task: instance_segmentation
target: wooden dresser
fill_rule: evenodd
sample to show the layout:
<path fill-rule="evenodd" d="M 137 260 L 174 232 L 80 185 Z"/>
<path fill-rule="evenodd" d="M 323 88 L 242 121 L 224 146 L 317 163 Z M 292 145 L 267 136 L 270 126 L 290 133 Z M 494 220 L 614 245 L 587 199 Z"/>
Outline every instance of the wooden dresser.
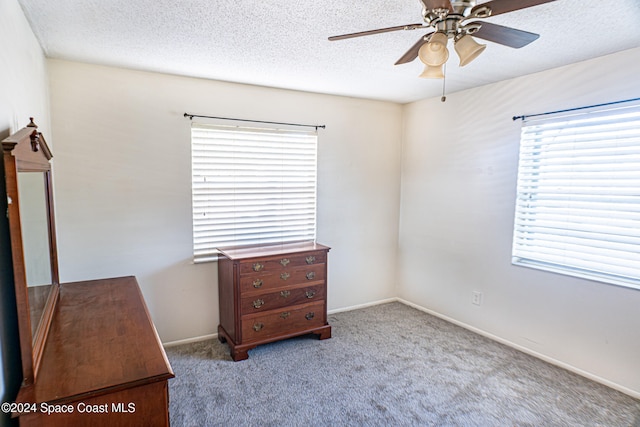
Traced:
<path fill-rule="evenodd" d="M 62 284 L 36 379 L 33 384 L 22 386 L 15 403 L 24 409 L 19 415 L 20 426 L 169 426 L 168 380 L 174 375 L 149 315 L 135 277 L 124 277 Z"/>
<path fill-rule="evenodd" d="M 327 256 L 330 248 L 313 242 L 305 242 L 241 248 L 222 248 L 218 263 L 220 325 L 218 327 L 218 337 L 221 342 L 227 342 L 234 361 L 247 359 L 249 350 L 259 345 L 304 334 L 317 334 L 320 339 L 331 338 L 331 327 L 327 322 Z"/>
<path fill-rule="evenodd" d="M 28 125 L 2 141 L 3 160 L 0 169 L 7 195 L 7 217 L 9 225 L 23 381 L 14 402 L 3 402 L 3 412 L 18 418 L 20 426 L 169 426 L 168 380 L 174 375 L 149 314 L 138 284 L 134 276 L 60 284 L 59 279 L 51 165 L 52 154 L 42 134 L 32 119 Z"/>

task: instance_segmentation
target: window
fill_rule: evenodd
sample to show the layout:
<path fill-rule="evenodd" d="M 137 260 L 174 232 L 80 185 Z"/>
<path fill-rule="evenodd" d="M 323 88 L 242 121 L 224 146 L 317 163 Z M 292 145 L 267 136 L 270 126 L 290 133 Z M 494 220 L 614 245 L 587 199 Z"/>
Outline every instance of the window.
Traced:
<path fill-rule="evenodd" d="M 317 133 L 313 132 L 206 125 L 193 123 L 192 128 L 192 197 L 194 252 L 195 261 L 215 259 L 218 247 L 248 245 L 315 240 L 316 230 L 316 213 Z"/>
<path fill-rule="evenodd" d="M 525 120 L 522 127 L 512 259 L 513 264 L 526 266 L 640 289 L 640 103 L 624 103 Z"/>

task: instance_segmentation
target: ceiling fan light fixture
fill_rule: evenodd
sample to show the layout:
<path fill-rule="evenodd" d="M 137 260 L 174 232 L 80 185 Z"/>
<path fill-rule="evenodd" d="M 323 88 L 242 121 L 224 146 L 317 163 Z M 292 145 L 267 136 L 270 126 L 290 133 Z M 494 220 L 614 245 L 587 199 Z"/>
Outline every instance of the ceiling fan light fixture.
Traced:
<path fill-rule="evenodd" d="M 435 66 L 426 65 L 424 70 L 419 76 L 420 78 L 433 79 L 444 79 L 443 65 Z"/>
<path fill-rule="evenodd" d="M 485 49 L 486 45 L 477 43 L 470 35 L 466 34 L 455 42 L 454 47 L 460 59 L 460 65 L 461 67 L 466 65 L 472 61 L 482 53 Z"/>
<path fill-rule="evenodd" d="M 440 66 L 446 62 L 449 56 L 449 52 L 446 46 L 447 46 L 448 39 L 447 35 L 441 32 L 437 32 L 432 34 L 429 41 L 421 46 L 418 53 L 420 60 L 426 65 L 434 67 Z"/>

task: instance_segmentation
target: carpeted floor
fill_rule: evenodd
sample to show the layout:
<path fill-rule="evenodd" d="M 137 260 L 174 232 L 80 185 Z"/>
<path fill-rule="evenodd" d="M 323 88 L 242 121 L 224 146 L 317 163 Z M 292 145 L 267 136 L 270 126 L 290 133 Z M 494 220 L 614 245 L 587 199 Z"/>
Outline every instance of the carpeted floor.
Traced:
<path fill-rule="evenodd" d="M 328 316 L 334 332 L 331 339 L 320 341 L 312 337 L 301 337 L 262 346 L 250 351 L 248 361 L 231 362 L 227 346 L 214 340 L 168 348 L 167 353 L 176 376 L 170 383 L 170 413 L 172 426 L 509 426 L 640 426 L 640 402 L 626 395 L 495 342 L 400 303 L 392 303 Z"/>

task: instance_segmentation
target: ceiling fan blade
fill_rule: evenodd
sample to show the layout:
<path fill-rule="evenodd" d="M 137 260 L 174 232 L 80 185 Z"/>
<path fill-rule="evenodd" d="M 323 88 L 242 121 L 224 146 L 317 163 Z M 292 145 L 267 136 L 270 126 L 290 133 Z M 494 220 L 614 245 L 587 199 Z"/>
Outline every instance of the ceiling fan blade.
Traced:
<path fill-rule="evenodd" d="M 471 9 L 470 16 L 474 16 L 474 13 L 481 9 L 487 7 L 491 9 L 491 16 L 493 16 L 518 10 L 555 1 L 557 0 L 492 0 L 475 6 Z"/>
<path fill-rule="evenodd" d="M 450 0 L 421 0 L 427 10 L 440 9 L 447 9 L 453 13 L 453 9 Z"/>
<path fill-rule="evenodd" d="M 532 33 L 512 28 L 486 22 L 482 22 L 474 21 L 482 26 L 478 31 L 471 34 L 472 36 L 514 48 L 520 48 L 525 46 L 539 38 L 539 34 Z"/>
<path fill-rule="evenodd" d="M 333 41 L 370 35 L 383 33 L 401 30 L 413 30 L 421 28 L 427 28 L 423 24 L 419 23 L 417 24 L 411 24 L 384 28 L 366 31 L 334 36 L 329 37 L 328 40 Z"/>
<path fill-rule="evenodd" d="M 408 51 L 404 53 L 404 55 L 393 65 L 398 65 L 406 63 L 411 62 L 417 58 L 420 47 L 428 41 L 427 37 L 425 37 L 431 33 L 427 33 L 420 38 Z"/>

